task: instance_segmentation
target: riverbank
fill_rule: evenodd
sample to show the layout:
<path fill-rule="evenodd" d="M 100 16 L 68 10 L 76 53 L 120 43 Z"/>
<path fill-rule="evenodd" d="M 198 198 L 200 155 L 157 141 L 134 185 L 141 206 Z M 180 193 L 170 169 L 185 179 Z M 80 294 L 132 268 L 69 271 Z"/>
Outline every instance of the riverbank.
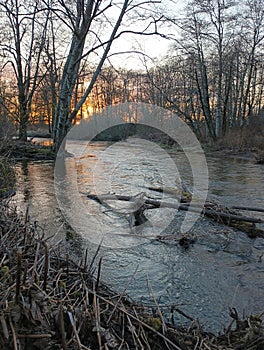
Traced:
<path fill-rule="evenodd" d="M 201 145 L 207 155 L 214 154 L 221 157 L 230 157 L 238 159 L 251 161 L 260 164 L 264 164 L 264 139 L 263 128 L 262 124 L 254 128 L 250 128 L 242 127 L 234 130 L 230 130 L 226 135 L 215 142 L 201 141 Z M 56 154 L 52 150 L 50 144 L 45 146 L 41 140 L 47 140 L 47 145 L 49 142 L 50 135 L 45 129 L 29 130 L 29 137 L 32 141 L 24 142 L 10 139 L 6 140 L 0 144 L 0 155 L 7 154 L 16 160 L 52 160 L 56 158 Z M 125 139 L 129 137 L 141 137 L 158 144 L 168 149 L 173 151 L 181 149 L 178 144 L 167 135 L 162 132 L 140 124 L 137 125 L 129 123 L 129 124 L 110 128 L 96 136 L 95 141 L 100 141 L 117 142 Z"/>
<path fill-rule="evenodd" d="M 251 124 L 229 130 L 226 134 L 214 143 L 209 143 L 205 144 L 205 149 L 209 148 L 209 151 L 214 152 L 221 155 L 227 156 L 231 156 L 238 159 L 251 160 L 259 164 L 264 164 L 264 123 L 262 119 L 255 119 Z"/>
<path fill-rule="evenodd" d="M 5 201 L 1 201 L 0 206 L 0 213 L 1 233 L 0 248 L 3 253 L 0 263 L 0 319 L 2 327 L 0 329 L 0 348 L 28 350 L 41 349 L 127 349 L 144 348 L 153 350 L 158 349 L 204 350 L 213 349 L 220 349 L 261 350 L 264 344 L 264 331 L 261 321 L 262 314 L 240 319 L 235 310 L 231 310 L 232 322 L 224 334 L 217 336 L 202 331 L 198 322 L 183 314 L 188 321 L 190 327 L 184 327 L 173 325 L 173 317 L 170 323 L 163 318 L 162 311 L 154 298 L 154 306 L 150 309 L 137 304 L 124 295 L 111 290 L 101 282 L 100 275 L 103 265 L 99 250 L 94 257 L 86 256 L 78 262 L 72 261 L 67 252 L 66 246 L 62 246 L 61 242 L 54 244 L 44 238 L 43 230 L 34 223 L 30 222 L 28 212 L 21 216 Z M 176 307 L 172 308 L 171 312 L 182 312 Z"/>
<path fill-rule="evenodd" d="M 262 315 L 257 315 L 240 319 L 235 310 L 232 310 L 233 326 L 227 326 L 225 333 L 219 336 L 203 332 L 198 322 L 185 315 L 189 326 L 183 327 L 173 324 L 173 314 L 181 312 L 177 307 L 171 306 L 171 320 L 163 319 L 163 309 L 156 304 L 150 309 L 137 304 L 124 295 L 111 290 L 101 282 L 100 276 L 103 266 L 99 256 L 95 259 L 91 256 L 80 260 L 80 262 L 72 261 L 67 254 L 67 246 L 63 247 L 61 242 L 55 245 L 45 238 L 42 228 L 29 221 L 27 213 L 20 217 L 6 202 L 1 202 L 0 219 L 0 249 L 2 253 L 0 263 L 0 320 L 1 324 L 0 333 L 0 348 L 7 349 L 62 349 L 133 349 L 137 348 L 156 349 L 180 349 L 184 350 L 203 349 L 225 349 L 257 350 L 262 349 L 264 332 L 261 321 Z M 96 260 L 98 264 L 91 263 Z"/>
<path fill-rule="evenodd" d="M 12 162 L 6 157 L 0 156 L 0 199 L 2 198 L 6 198 L 10 196 L 14 193 L 14 189 L 16 181 L 16 176 L 14 168 Z"/>
<path fill-rule="evenodd" d="M 7 156 L 12 159 L 19 161 L 24 160 L 54 160 L 56 157 L 56 153 L 52 151 L 52 147 L 34 143 L 29 141 L 25 142 L 19 140 L 15 140 L 10 139 L 4 141 L 6 142 L 1 142 L 0 147 L 0 156 Z"/>
<path fill-rule="evenodd" d="M 261 154 L 261 150 L 244 149 L 244 150 L 230 148 L 228 147 L 224 147 L 210 146 L 206 145 L 203 147 L 206 154 L 207 155 L 212 155 L 222 157 L 226 157 L 235 159 L 248 161 L 251 162 L 258 163 L 258 159 L 262 159 Z"/>

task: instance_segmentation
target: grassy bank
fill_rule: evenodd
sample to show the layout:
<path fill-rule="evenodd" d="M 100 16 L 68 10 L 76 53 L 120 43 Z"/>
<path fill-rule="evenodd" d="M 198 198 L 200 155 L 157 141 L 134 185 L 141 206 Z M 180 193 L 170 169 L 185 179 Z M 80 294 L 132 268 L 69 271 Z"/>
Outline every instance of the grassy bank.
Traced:
<path fill-rule="evenodd" d="M 234 327 L 229 327 L 224 335 L 216 336 L 203 332 L 195 320 L 189 320 L 190 324 L 188 328 L 174 326 L 166 322 L 158 305 L 150 310 L 129 300 L 125 295 L 116 293 L 105 286 L 100 280 L 101 260 L 99 259 L 98 267 L 94 265 L 95 257 L 86 257 L 77 262 L 72 261 L 61 243 L 53 244 L 46 239 L 42 229 L 29 221 L 28 214 L 20 216 L 4 201 L 0 201 L 0 249 L 1 253 L 0 266 L 0 349 L 28 350 L 43 349 L 49 350 L 62 349 L 148 349 L 152 350 L 161 349 L 194 350 L 222 349 L 259 350 L 264 348 L 264 333 L 260 315 L 241 320 L 234 309 L 232 312 Z M 181 312 L 177 309 L 173 312 Z"/>

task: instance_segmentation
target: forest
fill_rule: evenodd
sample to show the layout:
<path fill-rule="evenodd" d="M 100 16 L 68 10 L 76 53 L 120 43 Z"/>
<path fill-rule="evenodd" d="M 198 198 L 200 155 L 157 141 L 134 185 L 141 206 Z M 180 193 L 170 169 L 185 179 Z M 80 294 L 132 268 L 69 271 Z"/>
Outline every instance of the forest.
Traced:
<path fill-rule="evenodd" d="M 263 120 L 263 44 L 264 40 L 262 0 L 237 2 L 231 1 L 187 1 L 179 8 L 173 2 L 139 1 L 125 2 L 121 4 L 104 1 L 85 2 L 81 1 L 1 1 L 0 7 L 2 28 L 0 49 L 1 71 L 1 132 L 6 134 L 13 123 L 19 131 L 19 138 L 26 140 L 28 127 L 36 123 L 44 123 L 52 135 L 56 149 L 72 124 L 83 118 L 88 118 L 105 107 L 128 101 L 144 102 L 167 108 L 186 121 L 201 140 L 208 139 L 215 141 L 235 129 L 238 135 L 241 128 L 255 122 L 254 127 L 258 128 L 259 120 Z M 169 43 L 167 52 L 157 53 L 158 58 L 152 57 L 135 43 L 141 40 L 152 41 L 156 36 Z M 132 54 L 135 59 L 131 67 L 126 67 L 125 62 Z M 115 64 L 115 56 L 122 56 L 123 67 Z"/>

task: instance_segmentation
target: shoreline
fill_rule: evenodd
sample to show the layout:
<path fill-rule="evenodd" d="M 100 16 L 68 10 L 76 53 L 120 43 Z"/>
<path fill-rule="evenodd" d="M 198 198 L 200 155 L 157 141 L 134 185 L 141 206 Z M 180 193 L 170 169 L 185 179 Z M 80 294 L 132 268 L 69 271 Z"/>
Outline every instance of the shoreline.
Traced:
<path fill-rule="evenodd" d="M 0 145 L 0 155 L 6 157 L 15 161 L 32 160 L 32 161 L 37 160 L 35 161 L 44 160 L 55 160 L 56 156 L 55 152 L 53 152 L 50 146 L 41 145 L 33 143 L 30 141 L 25 141 L 25 142 L 18 140 L 8 140 L 5 145 Z"/>
<path fill-rule="evenodd" d="M 12 159 L 20 161 L 21 160 L 55 160 L 56 156 L 56 153 L 52 151 L 51 145 L 44 145 L 40 143 L 35 143 L 34 140 L 35 138 L 40 139 L 47 139 L 48 134 L 37 134 L 32 136 L 30 141 L 24 142 L 17 140 L 11 140 L 7 141 L 6 145 L 0 145 L 0 155 L 8 155 Z M 201 146 L 204 151 L 205 155 L 225 157 L 241 160 L 253 162 L 257 164 L 264 164 L 264 151 L 261 149 L 257 149 L 247 148 L 243 149 L 235 148 L 227 146 L 226 147 L 215 145 L 210 145 L 201 143 Z M 157 139 L 152 142 L 159 144 L 170 152 L 180 151 L 177 145 L 170 145 L 161 142 Z M 142 135 L 138 135 L 139 138 Z M 115 142 L 114 140 L 109 142 Z"/>
<path fill-rule="evenodd" d="M 0 331 L 0 347 L 7 349 L 14 349 L 19 345 L 21 350 L 51 349 L 102 349 L 127 349 L 142 348 L 143 344 L 152 350 L 167 349 L 166 343 L 170 349 L 191 350 L 197 347 L 202 350 L 215 349 L 238 349 L 245 350 L 249 349 L 258 350 L 264 344 L 262 319 L 263 315 L 256 315 L 240 318 L 235 309 L 230 310 L 230 315 L 233 321 L 226 329 L 224 333 L 217 335 L 202 331 L 199 322 L 182 313 L 190 325 L 188 327 L 166 322 L 157 303 L 155 309 L 144 307 L 130 300 L 126 295 L 117 293 L 101 283 L 100 274 L 103 267 L 99 249 L 92 258 L 86 256 L 79 262 L 72 261 L 68 254 L 67 249 L 58 244 L 53 244 L 45 239 L 42 231 L 35 225 L 31 224 L 27 211 L 23 216 L 19 216 L 13 208 L 8 206 L 8 202 L 0 201 L 0 207 L 1 230 L 0 249 L 6 252 L 0 262 L 0 303 L 1 307 L 0 316 L 2 327 Z M 173 308 L 173 312 L 181 312 L 181 310 Z M 100 261 L 95 265 L 95 260 Z"/>
<path fill-rule="evenodd" d="M 0 249 L 3 254 L 0 261 L 0 319 L 2 327 L 0 331 L 0 348 L 9 349 L 16 349 L 15 344 L 23 350 L 47 349 L 45 350 L 66 349 L 100 349 L 103 345 L 107 349 L 127 349 L 142 348 L 142 344 L 148 344 L 151 350 L 166 349 L 168 343 L 171 349 L 190 350 L 197 348 L 204 350 L 212 349 L 231 350 L 238 348 L 242 350 L 259 350 L 264 344 L 264 328 L 262 322 L 263 314 L 240 317 L 234 309 L 230 310 L 232 322 L 221 335 L 204 332 L 201 328 L 198 321 L 190 318 L 188 315 L 184 315 L 190 326 L 175 325 L 165 320 L 158 304 L 154 310 L 135 303 L 126 296 L 111 290 L 101 282 L 100 277 L 102 267 L 102 259 L 96 266 L 90 262 L 98 260 L 99 256 L 84 258 L 78 264 L 71 259 L 61 244 L 53 244 L 45 239 L 42 229 L 35 224 L 30 222 L 28 212 L 21 217 L 8 204 L 7 200 L 0 200 Z M 176 309 L 172 307 L 172 312 L 182 312 Z"/>

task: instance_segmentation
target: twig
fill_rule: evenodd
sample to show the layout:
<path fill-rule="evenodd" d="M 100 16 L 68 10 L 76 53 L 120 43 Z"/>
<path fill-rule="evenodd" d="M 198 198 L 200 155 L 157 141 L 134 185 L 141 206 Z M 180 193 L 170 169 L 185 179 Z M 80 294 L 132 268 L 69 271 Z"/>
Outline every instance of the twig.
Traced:
<path fill-rule="evenodd" d="M 53 334 L 52 334 L 46 333 L 48 334 L 18 334 L 17 337 L 18 339 L 23 338 L 37 339 L 48 338 L 52 338 Z"/>
<path fill-rule="evenodd" d="M 45 251 L 45 258 L 44 269 L 44 273 L 43 288 L 45 292 L 47 287 L 47 282 L 49 270 L 49 248 L 47 243 L 45 242 L 44 241 Z"/>
<path fill-rule="evenodd" d="M 166 340 L 171 346 L 177 350 L 184 350 L 175 344 L 169 339 L 161 333 L 157 331 L 152 327 L 143 321 L 142 321 L 133 315 L 123 308 L 116 306 L 114 303 L 99 295 L 97 295 L 97 297 L 107 303 L 112 306 L 114 306 L 120 311 L 127 315 L 143 326 L 156 334 L 164 340 Z"/>
<path fill-rule="evenodd" d="M 40 243 L 38 241 L 37 245 L 36 250 L 34 263 L 32 267 L 32 282 L 34 282 L 36 273 L 37 266 L 38 260 L 38 256 L 40 247 Z"/>
<path fill-rule="evenodd" d="M 102 241 L 101 241 L 97 248 L 96 252 L 95 252 L 90 264 L 88 271 L 90 273 L 92 273 L 92 268 L 95 260 L 98 255 L 101 248 Z"/>
<path fill-rule="evenodd" d="M 5 319 L 3 315 L 1 315 L 0 318 L 1 323 L 3 332 L 4 338 L 8 340 L 9 338 L 9 334 L 7 326 Z"/>
<path fill-rule="evenodd" d="M 77 331 L 75 321 L 73 316 L 71 312 L 69 311 L 67 312 L 74 332 L 74 334 L 76 338 L 78 346 L 80 350 L 84 349 L 86 350 L 90 350 L 92 349 L 88 348 L 81 344 L 81 343 L 78 332 Z"/>
<path fill-rule="evenodd" d="M 25 217 L 24 221 L 25 225 L 29 222 L 29 205 L 27 205 L 26 210 Z"/>
<path fill-rule="evenodd" d="M 11 320 L 11 319 L 10 317 L 9 322 L 13 338 L 14 350 L 18 350 L 17 343 L 17 338 L 15 330 L 13 324 Z"/>
<path fill-rule="evenodd" d="M 178 308 L 173 308 L 174 311 L 176 311 L 183 316 L 188 319 L 192 321 L 195 321 L 195 319 L 188 315 L 184 312 Z"/>
<path fill-rule="evenodd" d="M 98 290 L 100 278 L 102 263 L 102 257 L 100 257 L 98 265 L 97 280 L 96 278 L 95 292 L 99 291 Z"/>
<path fill-rule="evenodd" d="M 99 306 L 97 301 L 97 297 L 95 292 L 94 291 L 93 305 L 95 317 L 95 331 L 96 329 L 98 344 L 100 350 L 102 345 L 101 334 L 100 317 L 100 313 Z"/>
<path fill-rule="evenodd" d="M 20 247 L 18 247 L 17 252 L 17 266 L 16 283 L 16 291 L 15 298 L 17 304 L 18 302 L 18 301 L 20 293 L 21 280 L 22 268 L 22 248 Z"/>

